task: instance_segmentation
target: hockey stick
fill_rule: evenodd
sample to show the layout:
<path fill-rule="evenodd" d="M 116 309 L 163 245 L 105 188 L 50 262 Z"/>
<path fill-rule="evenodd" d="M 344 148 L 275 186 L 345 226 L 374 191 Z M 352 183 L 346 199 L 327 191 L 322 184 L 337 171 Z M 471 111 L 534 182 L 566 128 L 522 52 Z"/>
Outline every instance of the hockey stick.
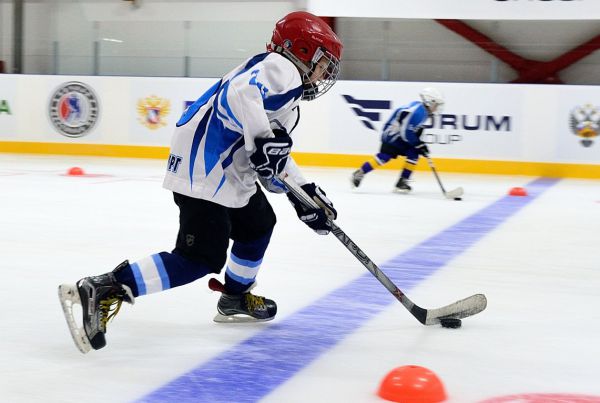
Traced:
<path fill-rule="evenodd" d="M 453 199 L 461 197 L 463 195 L 464 191 L 462 187 L 459 187 L 448 192 L 445 189 L 441 181 L 433 162 L 429 156 L 426 156 L 427 160 L 430 167 L 445 197 L 449 199 Z"/>
<path fill-rule="evenodd" d="M 333 220 L 330 220 L 332 232 L 338 239 L 367 269 L 414 317 L 421 323 L 425 325 L 432 325 L 440 323 L 442 319 L 454 318 L 459 319 L 465 318 L 476 314 L 484 310 L 488 304 L 485 295 L 481 294 L 476 294 L 443 307 L 432 309 L 426 309 L 417 305 L 407 297 L 377 266 L 345 233 Z M 280 178 L 284 183 L 290 192 L 295 196 L 308 208 L 320 208 L 315 201 L 310 198 L 307 193 L 289 178 L 285 177 L 284 173 Z"/>

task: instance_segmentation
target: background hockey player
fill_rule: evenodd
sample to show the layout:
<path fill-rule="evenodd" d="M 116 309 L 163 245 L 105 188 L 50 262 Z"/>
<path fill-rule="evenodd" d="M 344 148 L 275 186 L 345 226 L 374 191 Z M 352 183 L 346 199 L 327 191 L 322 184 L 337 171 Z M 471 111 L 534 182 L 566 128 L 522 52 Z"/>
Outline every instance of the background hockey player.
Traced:
<path fill-rule="evenodd" d="M 444 99 L 441 93 L 433 88 L 425 88 L 419 93 L 421 101 L 414 101 L 395 110 L 384 126 L 382 131 L 380 152 L 373 156 L 371 160 L 364 163 L 361 168 L 353 172 L 351 182 L 353 187 L 358 187 L 366 174 L 401 155 L 406 157 L 405 163 L 399 179 L 394 187 L 396 191 L 404 193 L 410 192 L 411 188 L 408 183 L 420 155 L 428 156 L 429 151 L 427 145 L 422 139 L 423 125 L 430 116 L 441 111 L 444 104 Z"/>
<path fill-rule="evenodd" d="M 342 43 L 328 25 L 319 18 L 307 12 L 293 12 L 277 22 L 267 52 L 252 57 L 219 80 L 186 110 L 176 125 L 168 161 L 164 187 L 172 191 L 180 211 L 179 226 L 175 249 L 171 252 L 161 252 L 132 263 L 125 261 L 111 272 L 102 275 L 83 278 L 74 285 L 63 284 L 59 288 L 59 294 L 71 333 L 78 348 L 83 352 L 104 347 L 107 320 L 116 314 L 123 301 L 133 303 L 136 297 L 187 284 L 211 273 L 219 273 L 227 261 L 222 295 L 218 301 L 215 322 L 272 320 L 276 313 L 276 302 L 250 293 L 267 247 L 276 221 L 274 212 L 258 183 L 257 178 L 268 191 L 279 193 L 286 191 L 276 177 L 284 171 L 323 208 L 306 211 L 292 195 L 287 194 L 300 219 L 319 234 L 327 234 L 331 228 L 327 218 L 335 219 L 338 213 L 320 188 L 304 179 L 289 154 L 292 146 L 291 134 L 299 121 L 299 100 L 312 100 L 326 93 L 337 81 Z M 83 306 L 83 329 L 76 327 L 72 306 L 79 303 Z M 230 238 L 233 242 L 228 261 L 227 252 Z"/>

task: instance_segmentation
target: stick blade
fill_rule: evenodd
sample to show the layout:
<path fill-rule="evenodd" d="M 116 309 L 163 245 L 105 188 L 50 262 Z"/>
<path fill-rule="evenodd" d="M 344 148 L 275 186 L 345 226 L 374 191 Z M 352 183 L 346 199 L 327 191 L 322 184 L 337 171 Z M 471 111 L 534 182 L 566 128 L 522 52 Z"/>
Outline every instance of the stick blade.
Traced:
<path fill-rule="evenodd" d="M 475 315 L 486 309 L 487 305 L 487 300 L 484 294 L 476 294 L 440 308 L 427 310 L 427 317 L 425 321 L 425 325 L 434 325 L 440 323 L 441 319 L 450 317 L 453 318 L 461 319 Z"/>
<path fill-rule="evenodd" d="M 464 191 L 462 187 L 459 187 L 457 188 L 447 192 L 444 194 L 446 198 L 451 199 L 453 199 L 457 197 L 461 197 L 464 193 Z"/>

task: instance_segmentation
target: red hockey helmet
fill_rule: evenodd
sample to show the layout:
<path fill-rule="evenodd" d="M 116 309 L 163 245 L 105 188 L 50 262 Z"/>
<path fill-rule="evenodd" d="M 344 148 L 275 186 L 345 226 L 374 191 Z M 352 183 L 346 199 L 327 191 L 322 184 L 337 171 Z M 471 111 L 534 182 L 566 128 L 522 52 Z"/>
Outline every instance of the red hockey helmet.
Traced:
<path fill-rule="evenodd" d="M 337 80 L 339 73 L 339 66 L 343 45 L 335 33 L 322 19 L 308 12 L 298 11 L 287 15 L 276 23 L 271 42 L 268 46 L 268 50 L 282 54 L 296 65 L 301 72 L 304 90 L 302 98 L 306 100 L 312 100 L 328 91 Z"/>

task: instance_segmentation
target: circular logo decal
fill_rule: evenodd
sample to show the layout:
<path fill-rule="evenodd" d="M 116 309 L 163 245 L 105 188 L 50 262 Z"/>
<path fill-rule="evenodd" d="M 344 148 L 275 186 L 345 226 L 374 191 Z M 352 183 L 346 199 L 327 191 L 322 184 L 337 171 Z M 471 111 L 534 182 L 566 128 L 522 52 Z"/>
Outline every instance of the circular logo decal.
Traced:
<path fill-rule="evenodd" d="M 63 135 L 74 138 L 83 136 L 89 132 L 97 122 L 99 115 L 99 103 L 96 95 L 91 88 L 80 82 L 73 81 L 65 83 L 58 87 L 50 97 L 49 112 L 50 119 L 54 127 Z"/>

